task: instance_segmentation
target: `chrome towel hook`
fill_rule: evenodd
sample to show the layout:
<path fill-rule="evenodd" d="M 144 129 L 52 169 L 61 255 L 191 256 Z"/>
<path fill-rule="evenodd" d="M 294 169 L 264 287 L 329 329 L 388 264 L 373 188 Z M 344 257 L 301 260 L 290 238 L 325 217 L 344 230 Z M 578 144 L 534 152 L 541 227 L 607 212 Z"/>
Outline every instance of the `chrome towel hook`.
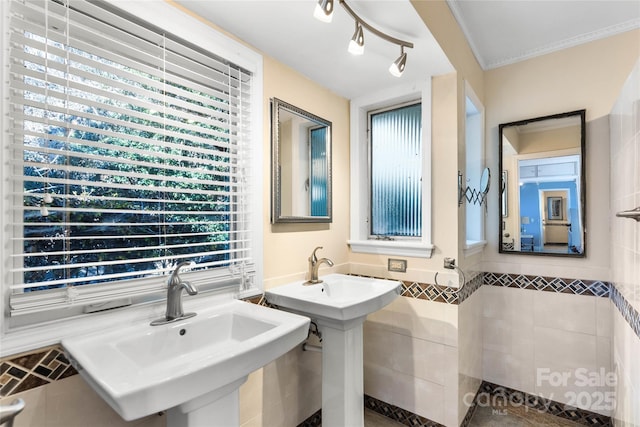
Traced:
<path fill-rule="evenodd" d="M 616 217 L 629 218 L 636 220 L 634 221 L 640 222 L 640 206 L 634 209 L 620 212 L 616 213 Z"/>

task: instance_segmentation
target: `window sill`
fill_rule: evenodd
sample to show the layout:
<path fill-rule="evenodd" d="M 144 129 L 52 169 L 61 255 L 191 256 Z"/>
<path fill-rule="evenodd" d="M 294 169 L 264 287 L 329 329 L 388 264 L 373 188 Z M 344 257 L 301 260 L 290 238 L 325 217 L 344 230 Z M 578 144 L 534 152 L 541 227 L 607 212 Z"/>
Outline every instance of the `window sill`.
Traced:
<path fill-rule="evenodd" d="M 465 245 L 464 248 L 464 256 L 466 257 L 482 252 L 487 243 L 487 241 L 486 240 L 476 241 L 467 240 Z"/>
<path fill-rule="evenodd" d="M 352 252 L 361 253 L 365 253 L 381 255 L 390 255 L 423 258 L 431 258 L 434 247 L 435 246 L 421 242 L 399 241 L 365 240 L 350 240 L 346 242 L 350 245 Z"/>

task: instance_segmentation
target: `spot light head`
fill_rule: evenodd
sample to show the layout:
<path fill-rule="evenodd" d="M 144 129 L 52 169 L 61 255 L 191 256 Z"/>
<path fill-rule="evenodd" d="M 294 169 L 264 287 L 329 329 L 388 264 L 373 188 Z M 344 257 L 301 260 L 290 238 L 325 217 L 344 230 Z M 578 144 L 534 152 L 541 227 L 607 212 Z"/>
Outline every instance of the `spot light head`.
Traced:
<path fill-rule="evenodd" d="M 332 21 L 334 5 L 334 0 L 318 0 L 316 7 L 314 11 L 314 17 L 319 20 L 323 22 L 329 23 Z"/>
<path fill-rule="evenodd" d="M 404 51 L 404 47 L 402 45 L 401 49 L 401 53 L 399 57 L 393 62 L 389 68 L 389 72 L 396 77 L 401 77 L 404 71 L 406 64 L 407 55 Z"/>
<path fill-rule="evenodd" d="M 350 54 L 357 55 L 362 55 L 364 52 L 364 37 L 362 25 L 356 21 L 356 28 L 352 38 L 349 44 L 348 50 Z"/>

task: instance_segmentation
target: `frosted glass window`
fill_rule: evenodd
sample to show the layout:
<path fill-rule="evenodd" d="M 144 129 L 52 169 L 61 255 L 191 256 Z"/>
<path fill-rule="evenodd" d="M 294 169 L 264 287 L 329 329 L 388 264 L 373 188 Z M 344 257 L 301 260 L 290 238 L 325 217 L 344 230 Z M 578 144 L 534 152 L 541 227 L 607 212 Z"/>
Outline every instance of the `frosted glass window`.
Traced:
<path fill-rule="evenodd" d="M 369 112 L 370 146 L 370 168 L 371 198 L 370 202 L 371 214 L 371 237 L 386 239 L 418 237 L 422 236 L 422 160 L 421 103 L 409 104 L 382 111 Z"/>
<path fill-rule="evenodd" d="M 311 183 L 311 199 L 310 203 L 312 216 L 327 216 L 327 171 L 328 171 L 326 150 L 327 146 L 327 126 L 310 130 L 310 139 L 311 149 L 310 151 L 311 159 L 310 163 L 311 167 L 310 175 Z"/>

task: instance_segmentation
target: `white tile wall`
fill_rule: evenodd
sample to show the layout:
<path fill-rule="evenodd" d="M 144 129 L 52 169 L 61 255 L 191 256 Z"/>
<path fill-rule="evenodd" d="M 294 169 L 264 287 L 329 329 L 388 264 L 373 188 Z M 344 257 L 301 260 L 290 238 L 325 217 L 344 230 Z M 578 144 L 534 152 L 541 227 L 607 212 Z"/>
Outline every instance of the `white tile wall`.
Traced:
<path fill-rule="evenodd" d="M 596 335 L 596 304 L 598 299 L 590 296 L 585 296 L 566 294 L 558 294 L 554 292 L 534 292 L 534 324 L 538 326 L 564 330 L 592 335 Z"/>
<path fill-rule="evenodd" d="M 483 376 L 486 381 L 523 391 L 529 391 L 534 388 L 533 355 L 533 301 L 536 291 L 488 286 L 484 286 L 481 290 L 483 297 Z"/>
<path fill-rule="evenodd" d="M 400 297 L 387 307 L 369 316 L 364 326 L 364 393 L 447 426 L 458 426 L 458 403 L 459 378 L 458 369 L 459 352 L 458 347 L 458 306 L 405 297 Z"/>
<path fill-rule="evenodd" d="M 635 427 L 640 425 L 640 341 L 624 318 L 621 316 L 619 311 L 615 310 L 613 315 L 614 331 L 613 362 L 617 375 L 618 384 L 615 388 L 616 398 L 615 426 Z"/>
<path fill-rule="evenodd" d="M 611 337 L 610 321 L 611 311 L 611 301 L 605 298 L 491 286 L 484 286 L 481 291 L 483 295 L 483 378 L 490 382 L 604 414 L 609 415 L 612 408 L 599 402 L 600 396 L 612 391 L 611 387 L 603 387 L 583 381 L 585 375 L 598 378 L 611 371 L 610 343 Z"/>
<path fill-rule="evenodd" d="M 468 403 L 472 402 L 472 398 L 478 390 L 483 377 L 482 371 L 483 367 L 482 358 L 483 336 L 483 295 L 479 289 L 461 303 L 458 308 L 458 321 L 459 325 L 458 334 L 459 351 L 458 364 L 458 417 L 458 426 L 462 422 L 469 408 Z"/>
<path fill-rule="evenodd" d="M 613 281 L 624 297 L 636 310 L 640 311 L 640 224 L 629 219 L 615 218 L 615 212 L 631 209 L 640 206 L 640 61 L 638 61 L 621 92 L 610 116 L 611 176 L 611 192 L 612 268 Z M 618 375 L 618 383 L 615 388 L 616 396 L 615 424 L 622 426 L 640 426 L 640 340 L 620 314 L 618 310 L 614 310 L 613 321 L 613 364 Z"/>

